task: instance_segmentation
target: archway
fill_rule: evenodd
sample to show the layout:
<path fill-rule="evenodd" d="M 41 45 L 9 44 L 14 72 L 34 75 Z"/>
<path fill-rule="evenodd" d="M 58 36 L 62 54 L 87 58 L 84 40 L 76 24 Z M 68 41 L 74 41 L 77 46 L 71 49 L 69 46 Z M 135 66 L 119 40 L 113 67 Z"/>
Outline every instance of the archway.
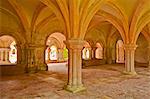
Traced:
<path fill-rule="evenodd" d="M 56 33 L 58 32 L 54 33 L 48 36 L 50 37 L 47 38 L 46 45 L 47 47 L 45 51 L 45 60 L 48 66 L 48 70 L 51 70 L 56 72 L 58 71 L 62 71 L 62 69 L 66 69 L 66 66 L 68 63 L 67 64 L 68 60 L 68 51 L 65 44 L 64 45 L 64 41 L 66 41 L 66 39 L 64 35 L 60 33 Z"/>
<path fill-rule="evenodd" d="M 91 53 L 92 55 L 91 51 L 91 47 L 87 41 L 85 41 L 83 50 L 82 51 L 82 59 L 87 60 L 91 58 Z"/>
<path fill-rule="evenodd" d="M 17 50 L 16 41 L 12 36 L 4 35 L 5 36 L 1 36 L 0 39 L 0 65 L 4 65 L 17 64 Z"/>
<path fill-rule="evenodd" d="M 96 59 L 103 59 L 103 48 L 101 44 L 100 43 L 96 43 L 97 50 L 96 48 L 95 55 Z"/>
<path fill-rule="evenodd" d="M 124 44 L 122 40 L 118 40 L 116 44 L 116 62 L 119 63 L 124 63 L 125 61 L 125 57 Z"/>

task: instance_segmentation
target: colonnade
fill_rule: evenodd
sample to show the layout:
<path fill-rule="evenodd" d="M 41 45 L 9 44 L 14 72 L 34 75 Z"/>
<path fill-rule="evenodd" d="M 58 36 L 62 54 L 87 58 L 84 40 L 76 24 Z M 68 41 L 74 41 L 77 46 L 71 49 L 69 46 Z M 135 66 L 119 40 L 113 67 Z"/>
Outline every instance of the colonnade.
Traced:
<path fill-rule="evenodd" d="M 65 61 L 64 58 L 63 54 L 64 50 L 63 48 L 57 48 L 57 62 L 61 62 Z M 50 47 L 48 47 L 47 56 L 47 60 L 49 63 L 51 59 L 50 58 L 51 51 Z"/>
<path fill-rule="evenodd" d="M 87 48 L 89 51 L 89 58 L 85 57 L 85 59 L 96 59 L 96 53 L 97 47 L 90 47 L 92 48 Z M 104 52 L 102 52 L 102 56 L 104 56 Z M 86 54 L 85 52 L 84 54 Z"/>

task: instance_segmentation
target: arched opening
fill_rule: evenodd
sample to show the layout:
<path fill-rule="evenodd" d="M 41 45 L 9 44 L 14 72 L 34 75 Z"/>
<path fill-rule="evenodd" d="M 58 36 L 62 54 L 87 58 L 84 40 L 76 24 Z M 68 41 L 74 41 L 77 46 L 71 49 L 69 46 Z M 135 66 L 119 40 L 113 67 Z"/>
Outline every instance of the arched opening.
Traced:
<path fill-rule="evenodd" d="M 88 48 L 84 48 L 82 51 L 82 58 L 86 60 L 90 58 L 90 52 Z"/>
<path fill-rule="evenodd" d="M 87 41 L 85 41 L 83 50 L 82 51 L 82 59 L 87 60 L 91 58 L 91 54 L 90 56 L 91 52 L 91 47 Z"/>
<path fill-rule="evenodd" d="M 125 57 L 124 44 L 122 40 L 118 40 L 116 44 L 116 62 L 119 63 L 124 63 L 125 61 Z"/>
<path fill-rule="evenodd" d="M 96 43 L 97 50 L 96 48 L 95 55 L 96 59 L 103 59 L 103 48 L 101 44 L 100 43 Z"/>
<path fill-rule="evenodd" d="M 56 72 L 57 71 L 61 71 L 62 69 L 66 69 L 66 66 L 68 63 L 67 64 L 68 60 L 68 48 L 67 50 L 65 43 L 64 45 L 64 41 L 66 41 L 66 39 L 64 35 L 60 33 L 55 33 L 51 34 L 47 39 L 46 44 L 47 47 L 45 51 L 45 60 L 48 66 L 48 70 L 51 70 Z"/>
<path fill-rule="evenodd" d="M 0 65 L 4 65 L 17 64 L 17 48 L 15 39 L 11 36 L 5 35 L 3 36 L 1 36 L 0 39 Z"/>

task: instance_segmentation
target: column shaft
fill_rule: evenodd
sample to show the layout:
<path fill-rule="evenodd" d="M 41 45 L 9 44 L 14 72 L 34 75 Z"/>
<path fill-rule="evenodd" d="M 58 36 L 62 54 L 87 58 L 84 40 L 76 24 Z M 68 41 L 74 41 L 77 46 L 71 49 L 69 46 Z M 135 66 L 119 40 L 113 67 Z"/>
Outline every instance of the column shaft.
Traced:
<path fill-rule="evenodd" d="M 125 72 L 123 73 L 128 74 L 134 75 L 135 73 L 136 75 L 134 63 L 134 58 L 135 52 L 137 45 L 128 44 L 126 45 L 125 46 Z"/>
<path fill-rule="evenodd" d="M 66 87 L 65 88 L 65 89 L 74 93 L 84 90 L 85 90 L 85 89 L 82 83 L 82 70 L 81 72 L 82 68 L 82 63 L 81 65 L 82 61 L 81 54 L 84 42 L 85 41 L 77 40 L 69 40 L 67 41 L 66 42 L 67 47 L 69 50 L 69 59 L 68 63 L 69 61 L 68 68 L 68 83 Z"/>
<path fill-rule="evenodd" d="M 96 51 L 97 47 L 92 47 L 92 59 L 96 59 Z"/>
<path fill-rule="evenodd" d="M 63 56 L 63 48 L 59 48 L 58 51 L 58 61 L 60 62 L 64 61 Z"/>
<path fill-rule="evenodd" d="M 3 50 L 1 50 L 1 61 L 3 61 Z"/>
<path fill-rule="evenodd" d="M 51 50 L 52 49 L 48 48 L 47 59 L 48 57 L 47 62 L 51 61 L 50 60 L 50 54 Z"/>

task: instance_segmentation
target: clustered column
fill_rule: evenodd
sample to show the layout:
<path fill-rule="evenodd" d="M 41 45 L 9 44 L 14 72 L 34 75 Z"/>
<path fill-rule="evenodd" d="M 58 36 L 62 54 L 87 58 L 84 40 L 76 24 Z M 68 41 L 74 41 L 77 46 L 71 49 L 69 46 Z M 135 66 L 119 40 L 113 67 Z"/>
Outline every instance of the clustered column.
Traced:
<path fill-rule="evenodd" d="M 135 51 L 137 47 L 137 45 L 133 44 L 127 44 L 123 47 L 125 47 L 125 72 L 123 73 L 128 74 L 134 75 L 137 73 L 135 72 L 134 59 Z"/>
<path fill-rule="evenodd" d="M 0 48 L 1 57 L 0 55 L 1 59 L 0 57 L 1 60 L 0 61 L 2 61 L 4 63 L 9 63 L 9 53 L 10 49 L 8 48 Z"/>
<path fill-rule="evenodd" d="M 81 52 L 83 48 L 84 41 L 80 40 L 70 40 L 66 41 L 67 48 L 69 49 L 69 54 L 68 69 L 68 82 L 66 87 L 65 88 L 65 89 L 74 93 L 84 90 L 85 90 L 85 88 L 82 83 L 82 63 Z"/>
<path fill-rule="evenodd" d="M 4 50 L 0 49 L 1 57 L 0 55 L 0 60 L 3 61 L 4 61 L 4 57 L 3 59 L 4 56 L 3 51 Z"/>
<path fill-rule="evenodd" d="M 63 48 L 58 48 L 58 62 L 60 62 L 64 61 L 63 54 Z"/>
<path fill-rule="evenodd" d="M 106 47 L 106 57 L 107 61 L 106 59 L 107 64 L 112 64 L 112 48 L 110 47 Z"/>
<path fill-rule="evenodd" d="M 89 59 L 92 59 L 92 48 L 88 48 L 89 50 Z"/>
<path fill-rule="evenodd" d="M 34 73 L 38 71 L 44 71 L 48 69 L 46 63 L 44 61 L 44 56 L 45 48 L 47 47 L 40 45 L 34 44 L 30 44 L 27 48 L 27 72 L 32 73 Z"/>
<path fill-rule="evenodd" d="M 92 47 L 92 59 L 96 59 L 96 51 L 97 47 Z"/>

